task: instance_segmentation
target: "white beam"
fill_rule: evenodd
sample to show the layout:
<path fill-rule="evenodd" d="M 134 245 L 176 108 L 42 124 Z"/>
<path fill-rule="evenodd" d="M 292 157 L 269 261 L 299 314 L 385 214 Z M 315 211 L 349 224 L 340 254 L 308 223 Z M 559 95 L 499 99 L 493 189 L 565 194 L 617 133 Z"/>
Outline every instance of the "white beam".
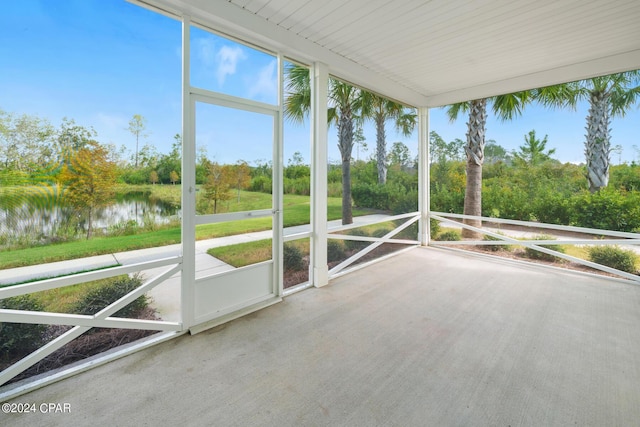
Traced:
<path fill-rule="evenodd" d="M 636 50 L 589 61 L 555 68 L 502 80 L 430 96 L 426 105 L 430 107 L 437 107 L 470 100 L 492 97 L 498 95 L 543 87 L 600 76 L 632 70 L 640 69 L 640 50 Z"/>

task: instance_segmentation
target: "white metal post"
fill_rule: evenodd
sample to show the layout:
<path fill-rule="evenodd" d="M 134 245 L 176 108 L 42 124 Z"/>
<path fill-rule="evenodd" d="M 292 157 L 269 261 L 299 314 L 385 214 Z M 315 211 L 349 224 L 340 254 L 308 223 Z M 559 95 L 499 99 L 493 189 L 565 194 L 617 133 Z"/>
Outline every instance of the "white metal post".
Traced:
<path fill-rule="evenodd" d="M 274 120 L 274 128 L 272 182 L 273 205 L 272 236 L 272 249 L 274 268 L 274 283 L 276 295 L 282 296 L 283 292 L 283 193 L 283 117 L 284 95 L 284 58 L 279 54 L 277 58 L 278 68 L 278 113 Z"/>
<path fill-rule="evenodd" d="M 311 202 L 311 225 L 312 229 L 311 248 L 311 270 L 310 279 L 313 286 L 320 287 L 328 284 L 327 245 L 327 200 L 328 136 L 327 116 L 328 96 L 328 68 L 325 64 L 315 63 L 311 70 Z"/>
<path fill-rule="evenodd" d="M 419 209 L 421 216 L 419 228 L 420 228 L 420 235 L 419 239 L 422 246 L 429 246 L 430 238 L 430 221 L 429 217 L 430 207 L 430 157 L 429 134 L 429 109 L 425 107 L 419 107 L 418 112 L 419 152 Z"/>
<path fill-rule="evenodd" d="M 183 16 L 182 31 L 182 124 L 182 225 L 181 233 L 183 262 L 181 277 L 181 311 L 183 327 L 186 329 L 193 325 L 195 316 L 194 310 L 195 266 L 195 195 L 196 191 L 195 172 L 195 113 L 190 94 L 190 16 Z"/>

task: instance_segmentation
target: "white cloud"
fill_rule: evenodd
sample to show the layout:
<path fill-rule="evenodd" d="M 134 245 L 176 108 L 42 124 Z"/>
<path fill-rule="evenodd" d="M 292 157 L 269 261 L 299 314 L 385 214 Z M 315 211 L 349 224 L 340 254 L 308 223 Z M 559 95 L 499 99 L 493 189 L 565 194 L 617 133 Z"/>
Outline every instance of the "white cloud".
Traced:
<path fill-rule="evenodd" d="M 256 80 L 249 85 L 249 97 L 252 98 L 256 97 L 260 99 L 264 99 L 273 102 L 277 101 L 273 98 L 277 95 L 277 63 L 275 59 L 261 69 L 260 70 Z"/>
<path fill-rule="evenodd" d="M 217 74 L 218 84 L 223 85 L 227 76 L 235 74 L 237 63 L 241 60 L 246 59 L 246 55 L 241 48 L 237 46 L 233 47 L 228 46 L 224 46 L 217 52 L 216 58 L 218 61 Z"/>
<path fill-rule="evenodd" d="M 193 41 L 191 45 L 192 51 L 195 55 L 197 59 L 207 66 L 214 66 L 216 62 L 215 41 L 213 38 L 198 38 Z"/>

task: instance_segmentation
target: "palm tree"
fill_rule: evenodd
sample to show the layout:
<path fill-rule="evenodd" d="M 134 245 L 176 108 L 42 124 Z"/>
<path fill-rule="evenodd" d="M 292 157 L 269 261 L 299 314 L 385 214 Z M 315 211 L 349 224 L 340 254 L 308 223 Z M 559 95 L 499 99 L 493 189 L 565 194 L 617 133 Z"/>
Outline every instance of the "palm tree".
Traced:
<path fill-rule="evenodd" d="M 465 151 L 467 159 L 466 170 L 466 186 L 464 204 L 464 215 L 481 216 L 482 210 L 482 167 L 484 160 L 484 151 L 487 115 L 487 103 L 491 101 L 493 112 L 503 121 L 509 120 L 516 116 L 521 114 L 525 105 L 532 100 L 532 92 L 524 91 L 511 94 L 501 95 L 491 98 L 485 98 L 451 105 L 447 109 L 447 114 L 452 122 L 456 120 L 460 112 L 468 112 L 467 133 L 467 141 L 465 147 Z M 464 228 L 462 232 L 463 237 L 480 238 L 482 234 Z M 464 219 L 463 223 L 476 227 L 481 227 L 481 220 Z"/>
<path fill-rule="evenodd" d="M 587 119 L 587 132 L 585 144 L 585 150 L 587 169 L 587 175 L 590 191 L 595 192 L 607 186 L 609 178 L 610 150 L 610 121 L 612 117 L 618 116 L 623 117 L 629 107 L 635 103 L 640 93 L 640 71 L 621 73 L 584 80 L 578 96 L 589 97 L 590 107 Z"/>
<path fill-rule="evenodd" d="M 357 113 L 361 108 L 361 90 L 351 85 L 330 77 L 328 93 L 330 105 L 328 109 L 328 123 L 335 123 L 338 131 L 338 146 L 341 154 L 342 170 L 342 225 L 351 224 L 353 221 L 351 201 L 351 159 L 354 142 L 354 123 Z M 298 65 L 291 65 L 286 68 L 287 78 L 285 104 L 285 116 L 296 122 L 302 122 L 309 112 L 311 107 L 311 97 L 309 69 Z"/>
<path fill-rule="evenodd" d="M 396 130 L 405 136 L 409 136 L 415 127 L 417 120 L 417 115 L 413 109 L 408 111 L 403 105 L 367 91 L 362 91 L 361 98 L 361 110 L 362 118 L 372 118 L 376 127 L 376 159 L 379 184 L 385 184 L 387 176 L 386 151 L 386 132 L 385 125 L 387 120 L 391 119 L 395 120 Z"/>
<path fill-rule="evenodd" d="M 551 149 L 545 153 L 546 146 L 548 142 L 548 135 L 545 135 L 543 139 L 541 140 L 537 138 L 535 130 L 531 130 L 524 138 L 525 144 L 519 147 L 519 151 L 514 153 L 514 157 L 517 162 L 530 166 L 534 166 L 549 160 L 551 155 L 555 153 L 556 149 Z"/>
<path fill-rule="evenodd" d="M 624 117 L 628 108 L 635 104 L 640 94 L 640 70 L 608 75 L 552 87 L 550 91 L 558 93 L 555 97 L 543 96 L 541 102 L 546 105 L 554 106 L 567 104 L 575 108 L 578 101 L 588 99 L 590 107 L 587 117 L 585 148 L 587 175 L 590 190 L 592 193 L 600 190 L 608 185 L 611 146 L 610 141 L 611 136 L 610 122 L 613 117 Z M 539 91 L 544 95 L 550 88 L 544 88 Z"/>

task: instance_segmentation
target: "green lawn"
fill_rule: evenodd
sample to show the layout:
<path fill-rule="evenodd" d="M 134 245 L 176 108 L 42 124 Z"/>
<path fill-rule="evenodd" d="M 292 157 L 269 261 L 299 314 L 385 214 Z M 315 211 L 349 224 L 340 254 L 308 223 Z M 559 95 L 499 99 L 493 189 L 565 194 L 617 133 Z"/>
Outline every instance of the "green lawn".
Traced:
<path fill-rule="evenodd" d="M 12 268 L 91 256 L 180 243 L 181 239 L 181 231 L 179 227 L 171 228 L 125 236 L 102 237 L 23 249 L 0 251 L 0 269 Z M 196 226 L 196 239 L 199 240 L 271 229 L 271 218 L 267 217 Z M 304 224 L 308 224 L 310 219 L 310 201 L 309 196 L 285 195 L 283 200 L 284 210 L 284 227 Z M 239 204 L 235 198 L 229 202 L 229 211 L 239 211 L 265 209 L 271 208 L 271 194 L 248 192 L 241 192 L 241 200 Z M 328 220 L 340 219 L 341 215 L 341 198 L 328 198 Z M 367 210 L 353 208 L 354 216 L 365 215 L 371 212 Z"/>
<path fill-rule="evenodd" d="M 272 239 L 265 239 L 256 241 L 220 247 L 212 248 L 207 251 L 208 254 L 223 261 L 224 262 L 237 268 L 269 260 L 272 258 Z"/>
<path fill-rule="evenodd" d="M 272 258 L 272 239 L 265 239 L 256 241 L 237 244 L 220 247 L 212 248 L 207 251 L 208 254 L 230 265 L 237 268 L 269 260 Z M 303 254 L 309 254 L 309 239 L 302 239 L 285 243 L 285 246 L 293 246 L 299 249 Z"/>

